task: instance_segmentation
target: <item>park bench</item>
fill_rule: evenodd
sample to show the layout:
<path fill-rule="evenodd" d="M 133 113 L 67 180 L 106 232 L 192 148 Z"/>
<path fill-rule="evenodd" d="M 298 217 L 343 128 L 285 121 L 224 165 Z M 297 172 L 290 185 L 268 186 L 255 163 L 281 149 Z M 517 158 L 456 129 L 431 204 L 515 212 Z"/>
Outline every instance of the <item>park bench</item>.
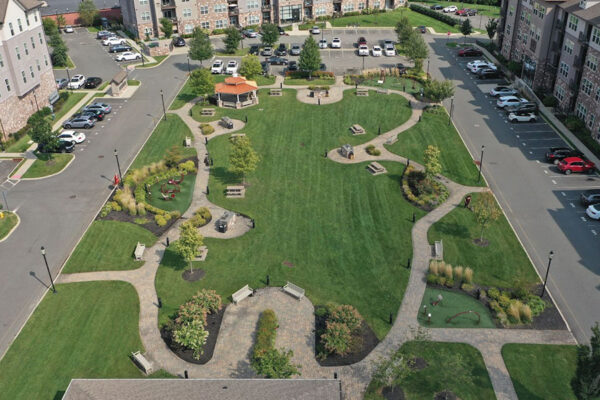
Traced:
<path fill-rule="evenodd" d="M 305 290 L 288 281 L 285 286 L 283 286 L 282 290 L 287 293 L 295 297 L 299 300 L 303 298 L 305 293 Z"/>
<path fill-rule="evenodd" d="M 226 198 L 244 198 L 245 196 L 245 187 L 243 186 L 227 186 L 226 191 Z"/>
<path fill-rule="evenodd" d="M 203 108 L 201 111 L 201 115 L 204 116 L 214 116 L 215 112 L 215 109 L 213 108 Z"/>
<path fill-rule="evenodd" d="M 433 255 L 435 258 L 440 260 L 443 259 L 443 241 L 441 240 L 439 241 L 435 241 L 435 243 L 433 249 Z"/>
<path fill-rule="evenodd" d="M 356 95 L 359 96 L 367 96 L 369 95 L 368 90 L 369 89 L 363 88 L 357 88 L 356 91 Z"/>
<path fill-rule="evenodd" d="M 377 162 L 371 162 L 367 167 L 367 169 L 371 174 L 376 175 L 383 174 L 387 172 L 387 171 L 382 165 Z"/>
<path fill-rule="evenodd" d="M 207 256 L 208 250 L 207 246 L 204 245 L 199 247 L 198 252 L 196 256 L 195 261 L 205 261 Z"/>
<path fill-rule="evenodd" d="M 152 373 L 154 371 L 152 362 L 151 362 L 144 357 L 140 352 L 141 351 L 136 351 L 138 352 L 132 353 L 132 356 L 133 360 L 144 373 L 148 375 Z"/>
<path fill-rule="evenodd" d="M 233 129 L 233 121 L 228 117 L 225 116 L 221 118 L 220 123 L 223 126 L 228 129 Z"/>
<path fill-rule="evenodd" d="M 135 260 L 139 261 L 142 260 L 143 254 L 145 250 L 146 245 L 139 242 L 138 242 L 134 251 Z"/>
<path fill-rule="evenodd" d="M 365 130 L 364 129 L 361 125 L 357 124 L 355 124 L 351 126 L 350 129 L 353 135 L 360 135 L 365 134 Z"/>
<path fill-rule="evenodd" d="M 245 285 L 244 287 L 232 294 L 232 298 L 233 302 L 237 305 L 237 303 L 249 296 L 253 293 L 253 289 L 248 286 L 250 285 Z"/>
<path fill-rule="evenodd" d="M 186 135 L 184 143 L 185 147 L 191 147 L 191 137 L 187 136 Z"/>
<path fill-rule="evenodd" d="M 282 96 L 282 90 L 279 88 L 274 88 L 270 89 L 270 94 L 272 96 Z"/>

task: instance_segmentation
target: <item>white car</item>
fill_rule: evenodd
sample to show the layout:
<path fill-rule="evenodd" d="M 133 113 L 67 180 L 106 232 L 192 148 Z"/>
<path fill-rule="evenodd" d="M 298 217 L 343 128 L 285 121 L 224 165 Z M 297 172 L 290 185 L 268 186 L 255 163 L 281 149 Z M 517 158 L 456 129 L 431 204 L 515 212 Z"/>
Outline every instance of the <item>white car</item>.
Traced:
<path fill-rule="evenodd" d="M 313 34 L 319 34 L 321 33 L 320 28 L 319 26 L 313 26 L 310 31 Z"/>
<path fill-rule="evenodd" d="M 507 106 L 508 106 L 519 105 L 517 104 L 528 102 L 528 100 L 523 98 L 519 98 L 515 96 L 503 96 L 498 99 L 496 104 L 498 108 L 503 108 Z"/>
<path fill-rule="evenodd" d="M 86 79 L 84 75 L 79 74 L 72 77 L 67 86 L 68 89 L 80 89 L 84 84 Z"/>
<path fill-rule="evenodd" d="M 65 130 L 59 134 L 58 137 L 60 141 L 66 141 L 71 142 L 77 144 L 84 142 L 86 138 L 85 134 L 81 132 L 77 132 L 72 130 Z"/>
<path fill-rule="evenodd" d="M 450 6 L 443 8 L 443 12 L 446 13 L 453 13 L 457 11 L 459 9 L 455 6 L 453 5 L 451 6 Z"/>
<path fill-rule="evenodd" d="M 331 48 L 341 48 L 341 39 L 336 37 L 337 38 L 333 38 L 331 44 Z"/>
<path fill-rule="evenodd" d="M 211 68 L 211 73 L 214 74 L 222 74 L 223 72 L 224 65 L 223 61 L 218 59 L 219 60 L 215 60 Z"/>
<path fill-rule="evenodd" d="M 491 69 L 495 70 L 498 68 L 492 63 L 480 63 L 473 65 L 470 69 L 471 72 L 475 74 L 476 73 L 480 70 L 483 69 Z"/>
<path fill-rule="evenodd" d="M 498 86 L 490 90 L 490 95 L 494 97 L 499 96 L 504 96 L 515 95 L 518 93 L 515 89 L 505 86 Z"/>
<path fill-rule="evenodd" d="M 387 44 L 385 45 L 384 54 L 387 56 L 394 56 L 396 55 L 396 51 L 394 45 L 392 44 Z"/>
<path fill-rule="evenodd" d="M 369 49 L 367 45 L 360 45 L 358 49 L 358 55 L 361 56 L 368 56 L 369 54 Z"/>
<path fill-rule="evenodd" d="M 232 60 L 227 63 L 226 70 L 225 69 L 226 74 L 233 74 L 237 73 L 238 68 L 238 64 L 237 61 L 233 60 Z"/>
<path fill-rule="evenodd" d="M 103 40 L 102 43 L 105 46 L 110 46 L 122 44 L 126 44 L 126 43 L 125 39 L 114 36 L 110 37 L 109 37 Z"/>
<path fill-rule="evenodd" d="M 124 52 L 119 54 L 116 58 L 117 61 L 131 61 L 140 59 L 141 61 L 142 56 L 140 53 L 128 52 Z"/>
<path fill-rule="evenodd" d="M 586 213 L 591 219 L 598 220 L 600 219 L 600 204 L 592 204 L 594 205 L 590 205 L 586 210 Z"/>
<path fill-rule="evenodd" d="M 372 49 L 372 56 L 377 57 L 383 56 L 382 55 L 382 49 L 380 46 L 376 45 L 374 45 Z"/>
<path fill-rule="evenodd" d="M 467 63 L 467 69 L 469 69 L 470 70 L 473 66 L 481 64 L 487 64 L 489 63 L 485 60 L 477 59 L 479 60 L 474 60 Z"/>
<path fill-rule="evenodd" d="M 64 29 L 64 32 L 67 33 L 74 33 L 74 30 L 72 26 L 70 25 L 66 25 Z"/>
<path fill-rule="evenodd" d="M 535 114 L 531 112 L 518 112 L 514 113 L 510 113 L 507 119 L 511 122 L 534 122 L 538 119 L 537 118 Z"/>
<path fill-rule="evenodd" d="M 322 49 L 327 49 L 328 45 L 327 40 L 325 39 L 321 39 L 319 42 L 319 48 Z"/>

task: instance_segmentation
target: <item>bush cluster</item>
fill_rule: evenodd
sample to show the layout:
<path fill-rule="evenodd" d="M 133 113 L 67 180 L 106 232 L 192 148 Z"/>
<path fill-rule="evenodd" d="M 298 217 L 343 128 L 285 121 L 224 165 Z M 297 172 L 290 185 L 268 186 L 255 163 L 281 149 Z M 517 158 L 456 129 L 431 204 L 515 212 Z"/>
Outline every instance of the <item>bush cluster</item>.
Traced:
<path fill-rule="evenodd" d="M 365 149 L 366 152 L 370 155 L 377 156 L 381 155 L 381 151 L 373 146 L 375 145 L 369 144 Z"/>
<path fill-rule="evenodd" d="M 208 208 L 202 207 L 196 210 L 194 214 L 188 221 L 184 222 L 184 224 L 191 224 L 194 228 L 198 228 L 203 226 L 212 220 L 212 216 Z"/>
<path fill-rule="evenodd" d="M 333 354 L 344 355 L 351 351 L 352 343 L 352 339 L 353 335 L 357 334 L 362 324 L 363 319 L 359 312 L 351 305 L 330 305 L 326 308 L 321 309 L 321 311 L 325 310 L 325 314 L 321 315 L 326 317 L 326 327 L 325 332 L 321 334 L 321 343 L 325 351 L 329 354 Z M 319 356 L 326 356 L 325 353 Z"/>
<path fill-rule="evenodd" d="M 416 4 L 411 4 L 409 6 L 411 10 L 428 16 L 438 20 L 447 24 L 452 27 L 463 24 L 461 20 L 444 13 L 441 13 L 435 10 L 433 10 L 428 7 L 421 6 Z"/>
<path fill-rule="evenodd" d="M 207 136 L 211 134 L 215 131 L 214 127 L 209 124 L 201 124 L 200 127 L 202 134 Z"/>
<path fill-rule="evenodd" d="M 308 88 L 308 90 L 315 91 L 326 91 L 330 90 L 330 86 L 328 85 L 319 86 L 315 85 L 309 85 Z"/>
<path fill-rule="evenodd" d="M 430 284 L 436 284 L 443 285 L 450 288 L 454 287 L 455 281 L 460 286 L 462 290 L 469 291 L 473 289 L 472 281 L 473 275 L 472 268 L 459 266 L 452 267 L 452 265 L 440 260 L 431 260 L 429 267 L 429 272 L 427 276 L 427 282 Z"/>
<path fill-rule="evenodd" d="M 421 208 L 428 209 L 432 209 L 443 203 L 449 195 L 448 189 L 445 186 L 434 180 L 428 180 L 423 172 L 415 170 L 413 166 L 408 166 L 405 170 L 402 179 L 402 189 L 407 200 Z"/>
<path fill-rule="evenodd" d="M 311 74 L 307 71 L 286 71 L 285 77 L 287 78 L 300 79 L 304 79 L 310 76 L 314 78 L 335 80 L 335 76 L 334 76 L 333 72 L 325 71 L 315 71 Z"/>
<path fill-rule="evenodd" d="M 494 287 L 488 289 L 487 294 L 490 300 L 489 306 L 494 312 L 497 319 L 504 325 L 524 323 L 530 323 L 534 317 L 542 313 L 546 304 L 540 297 L 532 294 L 523 288 L 518 288 L 512 293 L 508 291 L 501 291 Z"/>

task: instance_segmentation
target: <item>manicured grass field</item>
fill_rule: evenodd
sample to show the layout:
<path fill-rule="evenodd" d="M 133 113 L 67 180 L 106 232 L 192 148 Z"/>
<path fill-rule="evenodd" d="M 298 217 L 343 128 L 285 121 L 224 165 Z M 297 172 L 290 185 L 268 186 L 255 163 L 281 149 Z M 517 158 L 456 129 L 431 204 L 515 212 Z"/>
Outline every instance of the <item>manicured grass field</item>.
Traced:
<path fill-rule="evenodd" d="M 160 316 L 161 323 L 200 288 L 213 288 L 227 300 L 232 293 L 247 284 L 254 288 L 264 286 L 266 274 L 270 275 L 271 285 L 284 285 L 288 280 L 306 289 L 307 296 L 317 305 L 330 301 L 355 305 L 381 339 L 389 329 L 388 315 L 397 310 L 401 301 L 409 272 L 406 268 L 406 261 L 412 252 L 410 235 L 412 212 L 421 217 L 424 213 L 404 201 L 399 184 L 404 165 L 382 162 L 390 173 L 373 178 L 365 169 L 366 165 L 341 165 L 323 157 L 324 151 L 348 142 L 361 143 L 374 137 L 379 122 L 386 131 L 408 119 L 409 111 L 406 100 L 400 96 L 371 94 L 367 99 L 347 93 L 343 101 L 329 105 L 317 106 L 296 102 L 295 91 L 285 90 L 282 97 L 270 97 L 263 89 L 259 106 L 241 110 L 225 110 L 227 115 L 240 120 L 248 114 L 248 125 L 243 129 L 262 160 L 256 171 L 247 177 L 248 185 L 245 199 L 224 199 L 226 185 L 239 184 L 240 180 L 227 172 L 230 143 L 226 135 L 209 140 L 209 151 L 215 162 L 211 170 L 209 199 L 214 203 L 245 214 L 256 220 L 256 228 L 239 238 L 226 240 L 204 239 L 210 251 L 206 261 L 194 266 L 206 270 L 206 276 L 200 281 L 191 283 L 183 280 L 180 275 L 187 264 L 168 249 L 158 272 L 156 283 L 159 297 L 164 301 Z M 360 138 L 352 137 L 347 128 L 354 123 L 359 123 L 370 133 Z M 383 105 L 395 109 L 395 113 L 388 113 Z"/>
<path fill-rule="evenodd" d="M 577 346 L 557 345 L 511 344 L 507 344 L 502 347 L 502 355 L 510 375 L 519 400 L 575 400 L 576 398 L 570 386 L 571 379 L 575 376 L 577 357 Z"/>
<path fill-rule="evenodd" d="M 482 304 L 468 295 L 445 290 L 426 288 L 418 316 L 418 320 L 421 325 L 434 328 L 495 328 L 495 325 L 488 309 Z M 446 319 L 454 316 L 459 313 L 470 310 L 479 313 L 480 318 L 475 314 L 463 314 L 454 318 L 447 324 Z M 431 313 L 431 322 L 428 322 L 428 317 L 423 313 L 425 304 L 427 307 L 427 313 Z M 434 307 L 432 303 L 436 302 L 440 293 L 444 299 Z"/>
<path fill-rule="evenodd" d="M 161 160 L 166 154 L 168 150 L 175 146 L 181 147 L 183 155 L 187 157 L 195 155 L 196 151 L 194 147 L 186 148 L 182 146 L 186 136 L 194 137 L 186 124 L 181 119 L 178 115 L 169 113 L 166 121 L 162 120 L 158 125 L 131 166 L 132 170 Z"/>
<path fill-rule="evenodd" d="M 9 146 L 5 149 L 5 152 L 10 153 L 20 153 L 24 152 L 32 145 L 28 143 L 31 139 L 30 137 L 27 133 L 14 143 Z"/>
<path fill-rule="evenodd" d="M 492 223 L 484 232 L 484 239 L 489 240 L 489 245 L 483 248 L 472 241 L 479 238 L 481 229 L 476 220 L 474 213 L 469 210 L 459 206 L 432 226 L 428 233 L 429 243 L 442 239 L 444 247 L 444 260 L 454 266 L 461 265 L 465 267 L 471 267 L 474 271 L 474 282 L 480 285 L 508 288 L 539 283 L 538 277 L 526 254 L 516 237 L 504 215 Z M 478 195 L 473 193 L 471 206 L 477 201 Z"/>
<path fill-rule="evenodd" d="M 43 177 L 57 173 L 63 170 L 69 162 L 73 159 L 74 155 L 66 153 L 65 154 L 59 153 L 41 153 L 35 152 L 38 158 L 31 166 L 23 176 L 23 178 L 36 178 Z"/>
<path fill-rule="evenodd" d="M 417 371 L 403 381 L 394 383 L 403 389 L 406 399 L 429 400 L 433 399 L 435 394 L 445 390 L 450 390 L 463 400 L 475 400 L 496 399 L 486 368 L 481 355 L 478 350 L 469 345 L 460 343 L 443 343 L 424 341 L 413 341 L 404 344 L 399 351 L 410 358 L 419 357 L 424 359 L 428 365 L 424 369 Z M 372 380 L 365 395 L 365 400 L 374 400 L 385 399 L 380 393 L 381 385 Z M 455 359 L 456 355 L 460 355 L 460 361 Z M 449 359 L 456 361 L 449 365 Z"/>
<path fill-rule="evenodd" d="M 412 26 L 419 26 L 424 25 L 428 27 L 432 27 L 436 32 L 441 33 L 447 32 L 460 33 L 459 27 L 452 27 L 440 21 L 422 14 L 418 13 L 406 8 L 400 8 L 393 11 L 377 14 L 353 16 L 337 18 L 330 20 L 333 27 L 345 27 L 349 25 L 359 24 L 359 27 L 395 27 L 397 22 L 402 16 L 406 16 L 410 21 Z M 395 39 L 395 33 L 391 32 L 390 39 Z"/>
<path fill-rule="evenodd" d="M 190 174 L 185 176 L 183 182 L 179 185 L 181 190 L 179 193 L 175 193 L 175 197 L 171 200 L 164 200 L 160 193 L 161 184 L 165 184 L 166 189 L 172 189 L 175 187 L 167 184 L 168 179 L 155 184 L 151 188 L 152 198 L 147 200 L 151 205 L 169 211 L 178 210 L 182 215 L 188 208 L 191 203 L 194 190 L 194 186 L 196 178 L 196 174 Z M 174 176 L 175 179 L 181 179 L 178 176 Z"/>
<path fill-rule="evenodd" d="M 175 110 L 179 109 L 184 106 L 188 102 L 189 102 L 198 97 L 194 92 L 192 88 L 188 79 L 178 94 L 173 101 L 168 110 Z M 215 83 L 223 82 L 227 75 L 212 75 Z"/>
<path fill-rule="evenodd" d="M 299 78 L 288 78 L 284 80 L 284 84 L 287 85 L 312 86 L 310 85 L 322 86 L 326 85 L 330 86 L 335 84 L 335 79 L 327 79 L 313 78 L 312 80 Z"/>
<path fill-rule="evenodd" d="M 393 77 L 386 77 L 383 84 L 378 83 L 379 78 L 368 79 L 361 83 L 362 86 L 370 86 L 378 88 L 382 88 L 396 90 L 404 91 L 412 94 L 419 93 L 422 86 L 420 83 L 410 79 Z"/>
<path fill-rule="evenodd" d="M 254 78 L 254 79 L 258 86 L 265 86 L 274 84 L 276 79 L 275 80 L 275 76 L 262 76 L 262 75 Z"/>
<path fill-rule="evenodd" d="M 385 146 L 392 152 L 406 157 L 423 164 L 425 150 L 429 144 L 436 145 L 441 151 L 440 159 L 442 166 L 442 174 L 458 183 L 471 186 L 484 186 L 483 180 L 477 183 L 478 170 L 455 128 L 452 124 L 448 125 L 448 114 L 441 107 L 434 112 L 423 112 L 422 121 L 406 131 L 399 134 L 397 142 L 390 146 Z"/>
<path fill-rule="evenodd" d="M 17 216 L 14 213 L 0 210 L 3 215 L 3 218 L 0 218 L 0 240 L 4 239 L 13 228 L 17 224 L 18 220 Z"/>
<path fill-rule="evenodd" d="M 140 242 L 150 248 L 156 241 L 156 237 L 149 231 L 135 224 L 124 222 L 106 220 L 104 221 L 94 221 L 89 228 L 64 267 L 63 273 L 71 273 L 110 270 L 126 270 L 140 268 L 144 262 L 135 261 L 133 255 L 136 244 Z"/>
<path fill-rule="evenodd" d="M 60 399 L 72 378 L 143 378 L 142 374 L 129 358 L 132 351 L 144 350 L 138 332 L 139 305 L 136 290 L 125 282 L 94 282 L 57 285 L 57 293 L 48 292 L 6 354 L 0 362 L 0 391 L 2 398 L 17 400 L 45 400 Z"/>
<path fill-rule="evenodd" d="M 457 9 L 467 8 L 478 9 L 478 15 L 483 15 L 495 18 L 499 18 L 500 14 L 500 6 L 487 5 L 475 4 L 459 2 L 439 2 L 435 0 L 419 0 L 420 3 L 434 4 L 438 4 L 442 5 L 446 7 L 453 5 L 459 8 Z M 479 20 L 478 16 L 471 16 L 473 17 L 468 17 L 471 21 L 472 26 L 479 27 Z M 463 20 L 467 18 L 455 16 Z M 482 30 L 485 27 L 482 25 Z"/>
<path fill-rule="evenodd" d="M 149 63 L 147 58 L 144 55 L 145 64 L 142 64 L 136 65 L 136 68 L 147 68 L 154 67 L 158 65 L 165 59 L 169 56 L 155 56 L 153 57 L 156 61 L 157 62 Z"/>
<path fill-rule="evenodd" d="M 57 121 L 65 115 L 80 101 L 86 96 L 86 93 L 76 93 L 74 92 L 69 94 L 69 96 L 65 102 L 60 109 L 56 111 L 54 121 Z"/>

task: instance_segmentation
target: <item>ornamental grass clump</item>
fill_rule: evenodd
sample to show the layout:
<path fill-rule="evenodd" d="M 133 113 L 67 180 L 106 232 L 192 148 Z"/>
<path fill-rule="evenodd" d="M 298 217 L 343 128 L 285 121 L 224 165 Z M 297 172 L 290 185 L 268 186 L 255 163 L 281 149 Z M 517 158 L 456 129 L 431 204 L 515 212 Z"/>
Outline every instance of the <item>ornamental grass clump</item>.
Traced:
<path fill-rule="evenodd" d="M 457 281 L 462 281 L 463 277 L 463 267 L 461 266 L 458 266 L 454 267 L 454 276 Z"/>
<path fill-rule="evenodd" d="M 520 321 L 520 309 L 522 305 L 521 301 L 515 300 L 517 301 L 510 302 L 506 311 L 507 316 L 510 323 L 519 323 Z"/>
<path fill-rule="evenodd" d="M 453 278 L 453 270 L 452 265 L 448 264 L 444 264 L 444 274 L 447 280 L 452 280 Z"/>
<path fill-rule="evenodd" d="M 437 276 L 439 275 L 439 261 L 436 260 L 432 260 L 430 263 L 429 268 L 429 272 L 434 275 Z"/>
<path fill-rule="evenodd" d="M 466 267 L 464 270 L 464 281 L 470 284 L 474 283 L 473 282 L 473 271 L 470 267 Z"/>
<path fill-rule="evenodd" d="M 520 320 L 525 323 L 528 323 L 532 321 L 532 312 L 528 304 L 521 304 L 520 309 L 519 307 Z"/>

